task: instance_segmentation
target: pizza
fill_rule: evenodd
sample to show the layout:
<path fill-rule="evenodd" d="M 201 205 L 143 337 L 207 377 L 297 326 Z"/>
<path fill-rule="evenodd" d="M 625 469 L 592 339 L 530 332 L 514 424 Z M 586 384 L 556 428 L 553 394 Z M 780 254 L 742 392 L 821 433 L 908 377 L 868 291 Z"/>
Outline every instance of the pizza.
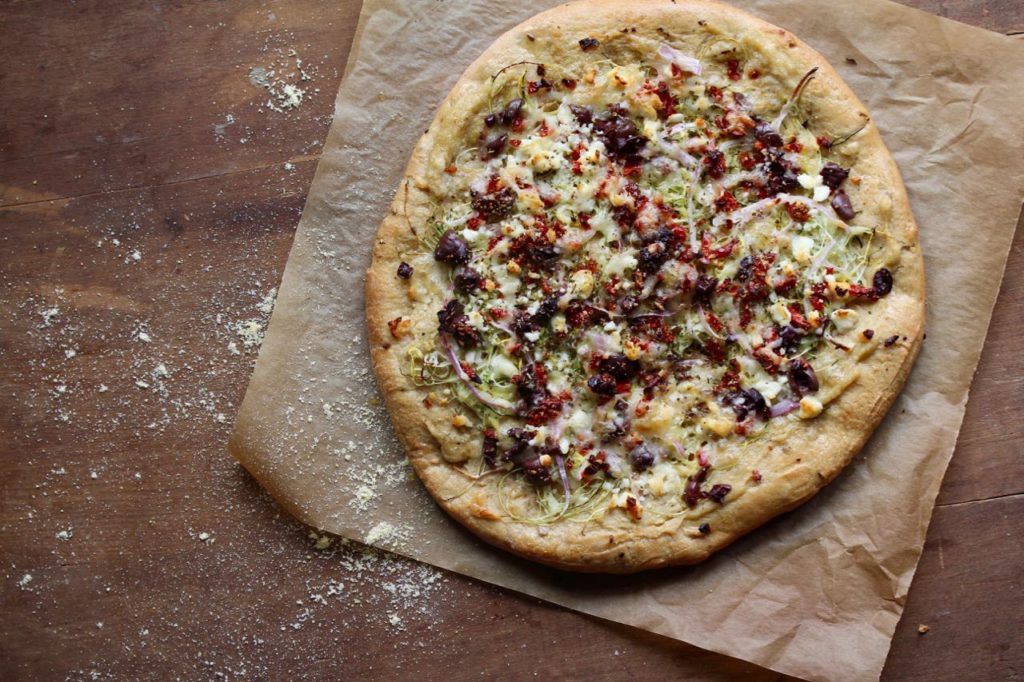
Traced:
<path fill-rule="evenodd" d="M 396 431 L 420 479 L 440 506 L 482 539 L 532 560 L 571 570 L 625 572 L 701 561 L 737 538 L 815 495 L 859 452 L 901 389 L 922 341 L 925 278 L 917 231 L 899 173 L 865 107 L 822 57 L 787 31 L 724 4 L 693 0 L 638 2 L 602 0 L 568 4 L 538 15 L 500 37 L 459 79 L 416 147 L 388 215 L 379 230 L 365 284 L 373 366 Z"/>

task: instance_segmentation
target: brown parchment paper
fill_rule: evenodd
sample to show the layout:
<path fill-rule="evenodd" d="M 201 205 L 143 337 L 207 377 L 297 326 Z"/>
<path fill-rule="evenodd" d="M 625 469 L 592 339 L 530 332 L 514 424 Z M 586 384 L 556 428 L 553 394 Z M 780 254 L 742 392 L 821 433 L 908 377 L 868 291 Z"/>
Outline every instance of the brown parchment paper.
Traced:
<path fill-rule="evenodd" d="M 923 241 L 928 280 L 927 340 L 908 385 L 869 444 L 840 477 L 808 504 L 776 520 L 700 566 L 625 577 L 581 576 L 533 565 L 478 542 L 436 507 L 406 466 L 376 392 L 366 347 L 362 284 L 374 234 L 399 183 L 408 155 L 456 77 L 493 39 L 525 18 L 557 3 L 457 2 L 366 0 L 335 115 L 285 272 L 272 319 L 231 440 L 231 451 L 290 513 L 313 526 L 603 618 L 642 628 L 793 675 L 816 680 L 861 680 L 878 678 L 921 551 L 935 496 L 953 449 L 1021 205 L 1024 125 L 1024 46 L 1008 38 L 879 0 L 737 0 L 735 4 L 792 31 L 829 59 L 871 110 L 904 175 Z"/>

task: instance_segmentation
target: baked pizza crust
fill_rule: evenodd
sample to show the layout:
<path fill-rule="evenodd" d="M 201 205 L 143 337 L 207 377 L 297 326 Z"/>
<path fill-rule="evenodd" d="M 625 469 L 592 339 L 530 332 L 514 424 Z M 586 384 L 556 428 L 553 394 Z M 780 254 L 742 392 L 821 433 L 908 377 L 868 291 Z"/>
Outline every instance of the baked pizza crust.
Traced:
<path fill-rule="evenodd" d="M 373 364 L 397 434 L 417 474 L 440 506 L 486 542 L 547 565 L 577 571 L 623 573 L 701 561 L 779 514 L 799 506 L 830 482 L 865 444 L 904 385 L 923 338 L 925 288 L 923 263 L 916 227 L 899 172 L 867 110 L 824 58 L 790 33 L 727 5 L 699 0 L 591 0 L 564 5 L 538 15 L 504 34 L 463 73 L 415 148 L 389 212 L 376 237 L 372 264 L 366 275 L 367 316 Z M 498 499 L 498 475 L 475 480 L 459 463 L 481 449 L 479 430 L 453 427 L 450 409 L 424 403 L 429 391 L 412 383 L 402 371 L 407 342 L 436 330 L 443 271 L 425 272 L 420 267 L 409 282 L 396 278 L 398 264 L 424 249 L 414 230 L 431 215 L 431 187 L 458 150 L 473 145 L 481 117 L 490 109 L 488 89 L 491 76 L 505 66 L 526 60 L 571 68 L 595 59 L 577 44 L 582 37 L 598 39 L 604 56 L 651 53 L 661 41 L 694 42 L 714 33 L 730 36 L 767 64 L 763 84 L 787 93 L 811 67 L 819 70 L 802 95 L 801 106 L 810 129 L 819 135 L 863 128 L 839 155 L 864 181 L 849 192 L 866 224 L 886 224 L 891 245 L 886 258 L 897 282 L 891 294 L 871 305 L 871 326 L 878 332 L 864 350 L 855 382 L 815 420 L 774 420 L 744 455 L 763 474 L 760 483 L 734 486 L 729 503 L 706 511 L 698 520 L 710 522 L 713 532 L 701 535 L 694 518 L 646 515 L 638 522 L 621 512 L 584 522 L 569 520 L 541 526 L 516 521 L 503 512 Z M 411 320 L 408 337 L 396 342 L 387 323 L 400 316 Z M 885 347 L 883 340 L 894 336 L 899 340 Z"/>

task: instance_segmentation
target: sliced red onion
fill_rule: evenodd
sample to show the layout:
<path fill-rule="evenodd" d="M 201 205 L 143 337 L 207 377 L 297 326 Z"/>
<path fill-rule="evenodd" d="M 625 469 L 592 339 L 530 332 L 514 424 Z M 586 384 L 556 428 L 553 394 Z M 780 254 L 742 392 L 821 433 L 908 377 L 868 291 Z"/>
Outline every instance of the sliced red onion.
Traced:
<path fill-rule="evenodd" d="M 691 122 L 684 122 L 675 124 L 666 129 L 665 134 L 669 136 L 673 135 L 678 132 L 687 130 L 696 129 L 695 123 Z"/>
<path fill-rule="evenodd" d="M 586 303 L 589 308 L 603 312 L 611 318 L 624 317 L 620 314 L 614 313 L 607 309 L 590 303 Z"/>
<path fill-rule="evenodd" d="M 739 171 L 724 177 L 721 181 L 721 185 L 726 188 L 731 188 L 736 186 L 745 181 L 749 181 L 753 182 L 763 179 L 763 175 L 757 172 L 751 171 Z"/>
<path fill-rule="evenodd" d="M 593 350 L 604 353 L 611 349 L 610 337 L 606 335 L 591 331 L 588 331 L 585 335 L 587 342 Z"/>
<path fill-rule="evenodd" d="M 514 332 L 508 326 L 489 319 L 487 322 L 493 327 L 511 336 L 515 336 Z"/>
<path fill-rule="evenodd" d="M 669 142 L 659 140 L 658 147 L 665 155 L 688 168 L 695 168 L 698 162 L 696 158 L 678 146 Z"/>
<path fill-rule="evenodd" d="M 691 251 L 695 254 L 699 252 L 699 242 L 697 236 L 693 218 L 694 208 L 694 197 L 697 191 L 704 168 L 703 164 L 700 164 L 694 173 L 691 182 L 687 199 L 687 225 Z"/>
<path fill-rule="evenodd" d="M 699 60 L 684 53 L 664 43 L 659 46 L 658 55 L 668 62 L 676 64 L 680 69 L 695 75 L 700 75 L 702 72 L 702 66 Z"/>
<path fill-rule="evenodd" d="M 779 131 L 782 124 L 796 102 L 799 98 L 803 90 L 813 77 L 819 67 L 814 67 L 803 76 L 786 102 L 775 119 L 772 121 L 771 125 L 774 130 Z"/>
<path fill-rule="evenodd" d="M 558 469 L 564 495 L 564 504 L 559 516 L 564 515 L 568 510 L 570 502 L 571 492 L 570 486 L 563 457 L 559 454 L 555 454 L 554 456 Z"/>
<path fill-rule="evenodd" d="M 813 279 L 817 272 L 824 263 L 829 254 L 839 240 L 833 239 L 827 247 L 821 251 L 817 258 L 812 262 L 805 275 L 809 280 Z"/>
<path fill-rule="evenodd" d="M 626 317 L 633 320 L 647 318 L 659 318 L 670 317 L 676 314 L 679 310 L 667 310 L 659 312 L 650 312 L 634 314 Z"/>
<path fill-rule="evenodd" d="M 786 415 L 794 411 L 799 408 L 799 402 L 789 399 L 785 399 L 773 405 L 770 409 L 770 416 L 773 418 Z"/>
<path fill-rule="evenodd" d="M 765 212 L 773 208 L 780 203 L 778 197 L 769 197 L 748 205 L 731 213 L 729 217 L 733 222 L 734 229 L 743 226 L 761 212 Z"/>
<path fill-rule="evenodd" d="M 550 439 L 556 443 L 561 437 L 566 424 L 566 419 L 561 414 L 548 428 Z"/>
<path fill-rule="evenodd" d="M 440 332 L 439 336 L 443 347 L 456 375 L 464 384 L 470 392 L 475 397 L 483 403 L 497 410 L 502 410 L 514 412 L 516 408 L 515 404 L 505 400 L 488 395 L 480 391 L 461 367 L 461 364 L 446 334 Z"/>

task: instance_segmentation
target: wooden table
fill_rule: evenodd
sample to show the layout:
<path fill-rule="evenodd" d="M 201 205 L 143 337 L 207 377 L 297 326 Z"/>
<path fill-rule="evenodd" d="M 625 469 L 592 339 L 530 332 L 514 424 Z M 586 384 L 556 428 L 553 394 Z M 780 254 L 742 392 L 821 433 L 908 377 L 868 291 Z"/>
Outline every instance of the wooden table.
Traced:
<path fill-rule="evenodd" d="M 286 517 L 225 453 L 225 443 L 256 354 L 242 338 L 266 320 L 261 302 L 279 280 L 326 131 L 360 7 L 359 0 L 80 2 L 8 2 L 0 10 L 0 330 L 0 557 L 3 565 L 0 679 L 286 679 L 523 678 L 533 675 L 604 679 L 774 679 L 778 675 L 673 641 L 584 616 L 430 568 L 349 547 L 317 549 L 306 528 Z M 925 551 L 885 671 L 886 680 L 1019 679 L 1024 673 L 1022 578 L 1024 518 L 1024 361 L 1017 338 L 1024 321 L 1024 237 L 1018 232 L 958 446 L 939 498 Z M 1024 6 L 1017 0 L 913 0 L 912 5 L 1007 34 L 1024 32 Z"/>

